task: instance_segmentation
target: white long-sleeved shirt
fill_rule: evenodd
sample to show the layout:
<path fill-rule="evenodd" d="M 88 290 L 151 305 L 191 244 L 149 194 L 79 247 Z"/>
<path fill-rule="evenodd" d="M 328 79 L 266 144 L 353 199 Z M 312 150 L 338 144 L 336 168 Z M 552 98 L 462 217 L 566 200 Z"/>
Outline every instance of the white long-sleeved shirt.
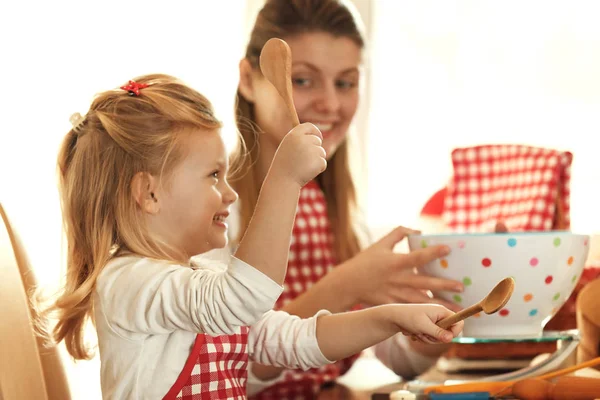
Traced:
<path fill-rule="evenodd" d="M 418 375 L 424 372 L 437 362 L 437 358 L 423 355 L 415 351 L 410 344 L 409 339 L 405 336 L 401 334 L 397 334 L 378 344 L 373 347 L 375 356 L 388 368 L 398 375 L 404 378 L 410 378 Z M 250 362 L 248 369 L 248 380 L 247 391 L 249 396 L 256 394 L 284 379 L 284 373 L 271 380 L 262 380 L 256 377 L 252 372 L 252 362 Z M 233 250 L 231 247 L 222 249 L 217 249 L 196 257 L 203 260 L 204 263 L 216 262 L 217 263 L 222 262 L 230 257 Z M 232 207 L 232 212 L 228 218 L 229 228 L 228 234 L 230 239 L 236 237 L 240 228 L 240 218 L 239 203 L 234 203 Z"/>
<path fill-rule="evenodd" d="M 111 260 L 99 276 L 94 297 L 95 316 L 101 362 L 101 385 L 104 399 L 158 399 L 164 396 L 177 379 L 189 355 L 197 333 L 206 333 L 212 335 L 226 335 L 239 332 L 241 326 L 252 326 L 248 339 L 249 358 L 257 362 L 295 368 L 306 369 L 330 363 L 320 351 L 316 338 L 316 318 L 328 311 L 321 311 L 310 319 L 301 319 L 283 312 L 271 310 L 282 290 L 281 286 L 259 271 L 233 256 L 230 266 L 196 259 L 191 267 L 141 257 L 129 256 Z"/>

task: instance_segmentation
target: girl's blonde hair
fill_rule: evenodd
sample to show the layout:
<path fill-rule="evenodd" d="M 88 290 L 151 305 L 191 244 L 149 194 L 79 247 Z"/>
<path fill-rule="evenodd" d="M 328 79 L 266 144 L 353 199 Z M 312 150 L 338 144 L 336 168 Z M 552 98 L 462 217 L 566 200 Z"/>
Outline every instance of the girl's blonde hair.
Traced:
<path fill-rule="evenodd" d="M 56 301 L 45 313 L 57 314 L 58 321 L 52 332 L 53 339 L 57 342 L 64 340 L 68 351 L 76 359 L 88 359 L 91 355 L 84 343 L 84 329 L 88 318 L 93 318 L 92 293 L 101 270 L 111 258 L 129 252 L 154 258 L 169 259 L 163 246 L 152 239 L 145 226 L 143 217 L 131 191 L 131 181 L 137 173 L 143 172 L 165 177 L 181 159 L 184 152 L 181 145 L 182 131 L 219 129 L 222 125 L 215 117 L 210 102 L 202 95 L 171 76 L 155 74 L 136 78 L 135 82 L 149 85 L 134 97 L 124 90 L 117 89 L 104 92 L 96 96 L 87 114 L 66 136 L 59 151 L 58 162 L 60 190 L 64 225 L 68 244 L 66 285 L 63 291 Z"/>
<path fill-rule="evenodd" d="M 260 52 L 265 43 L 272 37 L 283 38 L 310 32 L 326 32 L 338 37 L 348 37 L 363 50 L 365 44 L 360 19 L 357 14 L 345 1 L 337 0 L 268 0 L 258 14 L 246 51 L 245 57 L 256 70 L 260 71 L 258 64 Z M 328 163 L 327 170 L 316 179 L 325 195 L 333 233 L 335 251 L 338 262 L 342 262 L 350 258 L 360 251 L 360 243 L 353 221 L 356 211 L 356 193 L 349 166 L 348 151 L 348 142 L 343 142 Z M 232 159 L 232 170 L 245 172 L 240 176 L 232 176 L 230 180 L 239 197 L 241 213 L 241 223 L 240 238 L 247 228 L 256 204 L 261 184 L 257 175 L 258 157 L 259 150 L 257 140 L 261 130 L 256 124 L 253 104 L 246 100 L 238 90 L 236 101 L 236 122 L 247 151 L 242 151 L 243 157 Z"/>

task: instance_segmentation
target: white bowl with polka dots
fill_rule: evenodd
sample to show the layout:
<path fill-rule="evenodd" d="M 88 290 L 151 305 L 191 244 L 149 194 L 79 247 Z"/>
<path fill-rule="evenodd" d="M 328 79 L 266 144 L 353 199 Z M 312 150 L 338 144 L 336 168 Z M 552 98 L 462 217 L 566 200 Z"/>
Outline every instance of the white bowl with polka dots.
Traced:
<path fill-rule="evenodd" d="M 457 303 L 465 308 L 481 300 L 498 282 L 507 277 L 515 278 L 515 287 L 512 297 L 503 309 L 492 315 L 481 313 L 464 321 L 463 337 L 484 338 L 524 338 L 541 336 L 544 326 L 566 301 L 573 291 L 582 272 L 589 249 L 589 236 L 562 231 L 546 232 L 411 235 L 408 240 L 411 250 L 441 244 L 449 246 L 452 250 L 448 256 L 425 265 L 422 270 L 430 275 L 464 282 L 465 289 L 463 293 L 442 292 L 438 295 L 447 300 Z"/>

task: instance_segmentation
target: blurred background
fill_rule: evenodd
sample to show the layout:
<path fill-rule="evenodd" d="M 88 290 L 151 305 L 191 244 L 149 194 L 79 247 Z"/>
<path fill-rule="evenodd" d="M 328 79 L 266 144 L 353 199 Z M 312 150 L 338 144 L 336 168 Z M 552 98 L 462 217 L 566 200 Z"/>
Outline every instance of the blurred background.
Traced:
<path fill-rule="evenodd" d="M 449 153 L 456 147 L 492 143 L 516 143 L 570 151 L 574 154 L 571 182 L 571 230 L 585 234 L 600 233 L 600 147 L 597 143 L 600 122 L 600 1 L 502 1 L 461 0 L 451 1 L 352 0 L 364 19 L 368 37 L 368 57 L 365 62 L 362 104 L 350 139 L 356 151 L 353 163 L 366 222 L 376 237 L 398 224 L 419 227 L 419 211 L 434 192 L 445 186 L 453 172 Z M 2 74 L 0 164 L 0 200 L 20 234 L 42 284 L 50 288 L 59 285 L 64 254 L 55 168 L 56 153 L 62 136 L 70 129 L 69 116 L 76 111 L 85 114 L 94 93 L 119 86 L 137 75 L 158 72 L 176 75 L 207 96 L 214 104 L 218 115 L 225 123 L 225 138 L 231 144 L 235 133 L 232 120 L 239 61 L 244 52 L 249 29 L 263 0 L 191 1 L 106 1 L 5 2 L 0 7 L 0 49 Z M 98 360 L 73 364 L 67 359 L 74 398 L 100 399 Z"/>

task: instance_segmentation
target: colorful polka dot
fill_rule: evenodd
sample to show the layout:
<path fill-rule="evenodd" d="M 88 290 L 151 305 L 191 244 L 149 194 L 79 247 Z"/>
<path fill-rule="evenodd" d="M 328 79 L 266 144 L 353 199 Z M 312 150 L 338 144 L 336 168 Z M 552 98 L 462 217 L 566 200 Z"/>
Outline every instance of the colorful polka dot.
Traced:
<path fill-rule="evenodd" d="M 553 277 L 550 275 L 545 278 L 545 283 L 547 284 L 551 284 L 553 280 Z"/>
<path fill-rule="evenodd" d="M 561 239 L 557 237 L 557 238 L 554 239 L 553 243 L 555 247 L 559 247 L 561 243 Z"/>
<path fill-rule="evenodd" d="M 445 269 L 446 268 L 448 268 L 448 261 L 445 259 L 441 259 L 440 262 L 440 266 Z"/>
<path fill-rule="evenodd" d="M 474 317 L 476 318 L 480 318 L 481 316 L 481 312 L 479 312 L 475 314 Z"/>
<path fill-rule="evenodd" d="M 555 301 L 559 299 L 560 297 L 560 293 L 556 293 L 553 297 L 554 302 Z"/>
<path fill-rule="evenodd" d="M 472 282 L 471 278 L 467 277 L 464 277 L 462 282 L 465 286 L 469 286 L 473 283 Z"/>
<path fill-rule="evenodd" d="M 508 239 L 507 243 L 509 247 L 515 247 L 517 243 L 517 240 L 515 238 L 512 238 Z"/>
<path fill-rule="evenodd" d="M 588 239 L 584 239 L 584 244 L 583 242 L 584 246 L 586 246 L 588 245 Z"/>
<path fill-rule="evenodd" d="M 572 283 L 575 283 L 577 280 L 577 275 L 574 275 L 571 280 Z"/>
<path fill-rule="evenodd" d="M 509 311 L 509 310 L 505 308 L 505 309 L 500 310 L 499 313 L 500 316 L 504 317 L 508 316 L 510 312 Z"/>
<path fill-rule="evenodd" d="M 525 294 L 523 298 L 524 301 L 527 302 L 531 301 L 533 299 L 533 295 L 530 293 L 526 294 Z"/>
<path fill-rule="evenodd" d="M 487 268 L 488 267 L 490 267 L 492 263 L 490 259 L 488 258 L 484 258 L 481 262 L 482 265 Z"/>
<path fill-rule="evenodd" d="M 463 241 L 458 241 L 458 243 L 457 244 L 460 249 L 463 249 L 464 248 L 466 243 Z"/>
<path fill-rule="evenodd" d="M 574 260 L 573 256 L 569 257 L 567 262 L 570 267 L 573 264 Z"/>
<path fill-rule="evenodd" d="M 534 267 L 538 265 L 539 263 L 539 262 L 538 258 L 534 257 L 532 257 L 529 262 L 530 266 Z"/>
<path fill-rule="evenodd" d="M 538 311 L 537 309 L 533 309 L 529 311 L 529 316 L 533 316 L 532 317 L 536 315 L 537 315 Z"/>
<path fill-rule="evenodd" d="M 427 248 L 427 242 L 424 240 L 422 240 L 421 243 L 421 248 Z"/>
<path fill-rule="evenodd" d="M 458 303 L 462 302 L 462 297 L 459 295 L 454 295 L 453 297 L 454 301 Z"/>

